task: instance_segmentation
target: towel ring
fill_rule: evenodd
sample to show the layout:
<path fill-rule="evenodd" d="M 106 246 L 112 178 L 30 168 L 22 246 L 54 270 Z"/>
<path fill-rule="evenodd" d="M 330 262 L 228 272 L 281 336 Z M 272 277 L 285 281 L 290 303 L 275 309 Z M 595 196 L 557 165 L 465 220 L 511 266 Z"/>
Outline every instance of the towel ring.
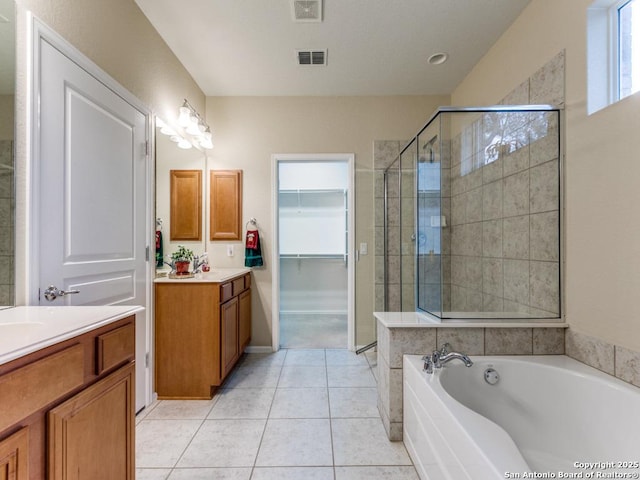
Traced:
<path fill-rule="evenodd" d="M 249 229 L 248 228 L 250 224 L 254 226 L 256 228 L 258 227 L 257 222 L 255 218 L 250 218 L 250 219 L 245 225 L 245 229 Z"/>

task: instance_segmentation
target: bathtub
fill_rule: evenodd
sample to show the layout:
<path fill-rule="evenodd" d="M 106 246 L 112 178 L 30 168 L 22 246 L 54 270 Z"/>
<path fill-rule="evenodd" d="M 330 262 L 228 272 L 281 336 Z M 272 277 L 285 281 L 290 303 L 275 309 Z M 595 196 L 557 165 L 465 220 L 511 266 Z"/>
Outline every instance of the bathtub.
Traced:
<path fill-rule="evenodd" d="M 425 374 L 420 356 L 406 355 L 403 361 L 403 397 L 404 443 L 422 480 L 445 480 L 515 478 L 640 478 L 640 389 L 565 356 L 473 356 L 474 365 L 469 368 L 454 360 L 432 374 Z M 499 381 L 492 386 L 484 380 L 484 371 L 491 367 L 499 374 Z"/>

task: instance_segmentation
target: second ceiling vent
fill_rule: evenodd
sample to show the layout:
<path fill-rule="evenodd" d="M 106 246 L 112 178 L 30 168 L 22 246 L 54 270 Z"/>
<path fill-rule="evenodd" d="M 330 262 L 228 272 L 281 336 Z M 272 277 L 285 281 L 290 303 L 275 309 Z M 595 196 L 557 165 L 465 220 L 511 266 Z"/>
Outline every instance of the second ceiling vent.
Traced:
<path fill-rule="evenodd" d="M 322 22 L 322 0 L 291 0 L 292 12 L 294 21 L 299 22 Z"/>
<path fill-rule="evenodd" d="M 327 66 L 327 50 L 313 50 L 296 50 L 296 56 L 298 65 L 305 66 Z"/>

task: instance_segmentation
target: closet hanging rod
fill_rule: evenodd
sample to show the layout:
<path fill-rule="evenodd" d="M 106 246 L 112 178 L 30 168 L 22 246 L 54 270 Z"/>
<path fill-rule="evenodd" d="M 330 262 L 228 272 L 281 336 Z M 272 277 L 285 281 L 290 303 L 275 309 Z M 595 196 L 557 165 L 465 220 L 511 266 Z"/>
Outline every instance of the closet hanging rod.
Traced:
<path fill-rule="evenodd" d="M 338 259 L 343 260 L 345 256 L 344 254 L 280 254 L 280 258 L 291 259 Z"/>

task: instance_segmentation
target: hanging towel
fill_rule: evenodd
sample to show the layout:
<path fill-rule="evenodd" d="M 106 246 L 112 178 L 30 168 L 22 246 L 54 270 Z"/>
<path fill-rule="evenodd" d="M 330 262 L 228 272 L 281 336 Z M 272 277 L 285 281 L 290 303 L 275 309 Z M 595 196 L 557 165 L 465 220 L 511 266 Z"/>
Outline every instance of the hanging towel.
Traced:
<path fill-rule="evenodd" d="M 161 230 L 157 230 L 155 233 L 156 250 L 155 254 L 156 264 L 156 268 L 161 268 L 164 266 L 163 257 L 163 247 L 162 234 Z"/>
<path fill-rule="evenodd" d="M 263 261 L 258 230 L 247 230 L 246 236 L 245 249 L 245 267 L 254 267 L 263 266 Z"/>

